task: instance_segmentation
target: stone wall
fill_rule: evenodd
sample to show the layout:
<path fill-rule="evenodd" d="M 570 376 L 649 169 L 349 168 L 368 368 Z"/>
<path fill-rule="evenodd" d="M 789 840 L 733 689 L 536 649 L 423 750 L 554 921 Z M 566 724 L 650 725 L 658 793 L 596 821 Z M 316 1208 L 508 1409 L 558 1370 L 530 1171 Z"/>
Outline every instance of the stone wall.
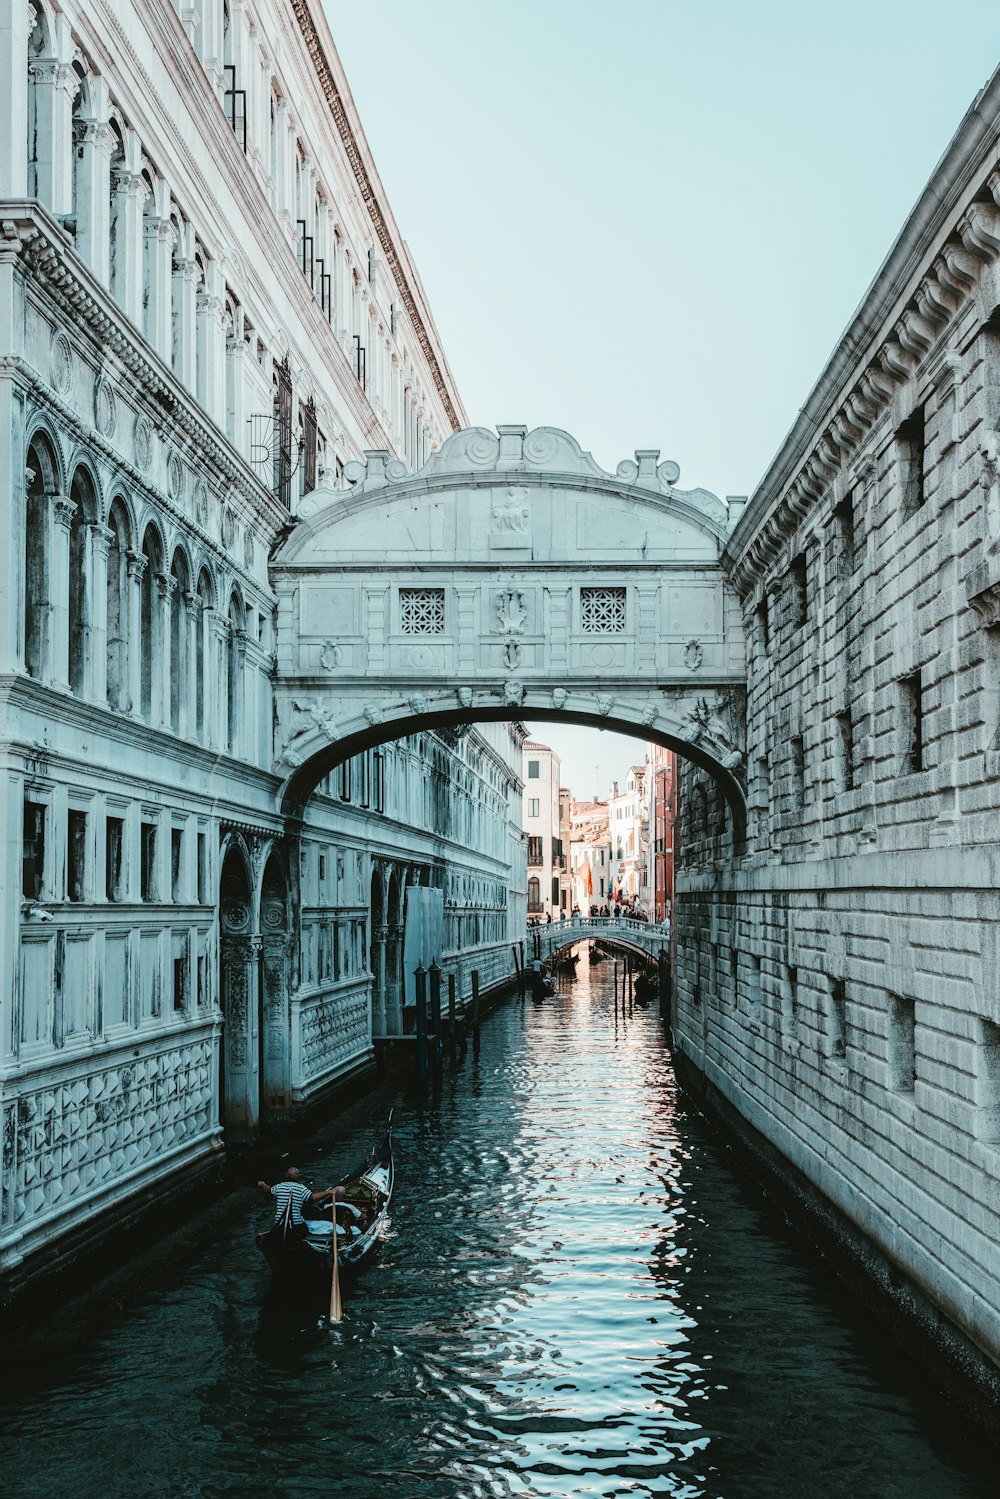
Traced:
<path fill-rule="evenodd" d="M 727 545 L 723 561 L 742 597 L 748 650 L 747 771 L 750 826 L 746 847 L 734 849 L 712 787 L 688 767 L 684 771 L 675 1035 L 685 1058 L 987 1356 L 1000 1362 L 1000 1265 L 996 1249 L 1000 1195 L 1000 923 L 1000 487 L 997 465 L 1000 419 L 1000 85 L 994 77 L 961 128 Z"/>

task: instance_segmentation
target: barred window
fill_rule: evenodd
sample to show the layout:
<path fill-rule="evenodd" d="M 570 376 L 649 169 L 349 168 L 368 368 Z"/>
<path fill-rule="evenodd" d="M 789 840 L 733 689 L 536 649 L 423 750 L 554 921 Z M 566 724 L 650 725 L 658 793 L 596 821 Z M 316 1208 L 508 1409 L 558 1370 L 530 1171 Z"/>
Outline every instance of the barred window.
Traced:
<path fill-rule="evenodd" d="M 623 633 L 626 627 L 625 601 L 627 592 L 624 587 L 582 587 L 581 592 L 581 630 L 586 633 Z"/>
<path fill-rule="evenodd" d="M 412 635 L 443 634 L 445 630 L 445 592 L 443 588 L 400 588 L 400 610 L 401 630 L 403 634 Z"/>

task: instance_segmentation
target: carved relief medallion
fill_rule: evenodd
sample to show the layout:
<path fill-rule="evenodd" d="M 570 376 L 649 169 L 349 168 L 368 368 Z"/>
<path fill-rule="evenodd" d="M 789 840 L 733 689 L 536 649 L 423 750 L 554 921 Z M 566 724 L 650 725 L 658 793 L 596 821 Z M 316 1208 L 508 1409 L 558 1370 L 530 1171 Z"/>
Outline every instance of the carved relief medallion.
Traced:
<path fill-rule="evenodd" d="M 500 634 L 519 634 L 523 632 L 527 616 L 523 593 L 518 590 L 501 590 L 496 597 L 496 603 Z"/>
<path fill-rule="evenodd" d="M 222 512 L 221 523 L 221 538 L 223 546 L 230 550 L 235 539 L 236 525 L 235 515 L 231 507 L 227 505 Z"/>
<path fill-rule="evenodd" d="M 200 526 L 206 527 L 208 518 L 208 493 L 206 484 L 203 480 L 199 480 L 194 489 L 192 500 L 192 507 L 195 519 Z"/>
<path fill-rule="evenodd" d="M 324 640 L 320 650 L 320 664 L 323 669 L 329 671 L 335 670 L 341 665 L 343 657 L 342 648 L 332 640 Z"/>
<path fill-rule="evenodd" d="M 65 334 L 58 332 L 53 336 L 50 351 L 50 376 L 53 387 L 60 395 L 67 395 L 72 382 L 72 352 L 70 343 Z"/>
<path fill-rule="evenodd" d="M 153 445 L 153 432 L 151 423 L 144 415 L 140 414 L 135 417 L 133 434 L 135 463 L 138 468 L 143 471 L 148 471 L 152 463 Z"/>
<path fill-rule="evenodd" d="M 167 490 L 169 495 L 178 502 L 182 501 L 184 489 L 184 469 L 177 452 L 171 452 L 167 461 Z"/>
<path fill-rule="evenodd" d="M 113 387 L 109 379 L 103 374 L 96 379 L 94 393 L 94 417 L 95 427 L 102 436 L 109 438 L 114 434 L 116 423 L 116 404 Z"/>
<path fill-rule="evenodd" d="M 703 660 L 703 651 L 700 640 L 692 639 L 687 642 L 684 652 L 684 662 L 689 670 L 694 671 L 699 668 Z"/>

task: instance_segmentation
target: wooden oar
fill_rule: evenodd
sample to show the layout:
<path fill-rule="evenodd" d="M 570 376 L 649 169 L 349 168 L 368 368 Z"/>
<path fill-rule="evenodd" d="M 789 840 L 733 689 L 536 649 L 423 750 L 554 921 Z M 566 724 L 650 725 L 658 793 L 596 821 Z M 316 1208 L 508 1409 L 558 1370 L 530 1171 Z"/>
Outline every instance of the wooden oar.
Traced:
<path fill-rule="evenodd" d="M 343 1314 L 339 1278 L 339 1258 L 337 1238 L 336 1197 L 332 1202 L 332 1274 L 329 1319 L 330 1323 L 339 1323 Z"/>

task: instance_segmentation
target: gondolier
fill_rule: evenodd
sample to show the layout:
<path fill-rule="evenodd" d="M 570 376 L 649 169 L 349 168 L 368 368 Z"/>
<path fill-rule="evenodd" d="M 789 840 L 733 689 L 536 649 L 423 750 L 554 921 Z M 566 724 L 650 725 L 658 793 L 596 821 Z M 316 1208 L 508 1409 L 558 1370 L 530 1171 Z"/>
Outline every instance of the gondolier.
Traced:
<path fill-rule="evenodd" d="M 275 1199 L 275 1214 L 272 1232 L 279 1228 L 286 1232 L 293 1232 L 301 1237 L 306 1231 L 306 1224 L 302 1214 L 302 1208 L 305 1203 L 323 1201 L 334 1196 L 335 1188 L 313 1193 L 301 1180 L 298 1168 L 291 1166 L 287 1170 L 284 1179 L 272 1186 L 260 1179 L 257 1184 L 259 1189 L 271 1194 Z"/>

